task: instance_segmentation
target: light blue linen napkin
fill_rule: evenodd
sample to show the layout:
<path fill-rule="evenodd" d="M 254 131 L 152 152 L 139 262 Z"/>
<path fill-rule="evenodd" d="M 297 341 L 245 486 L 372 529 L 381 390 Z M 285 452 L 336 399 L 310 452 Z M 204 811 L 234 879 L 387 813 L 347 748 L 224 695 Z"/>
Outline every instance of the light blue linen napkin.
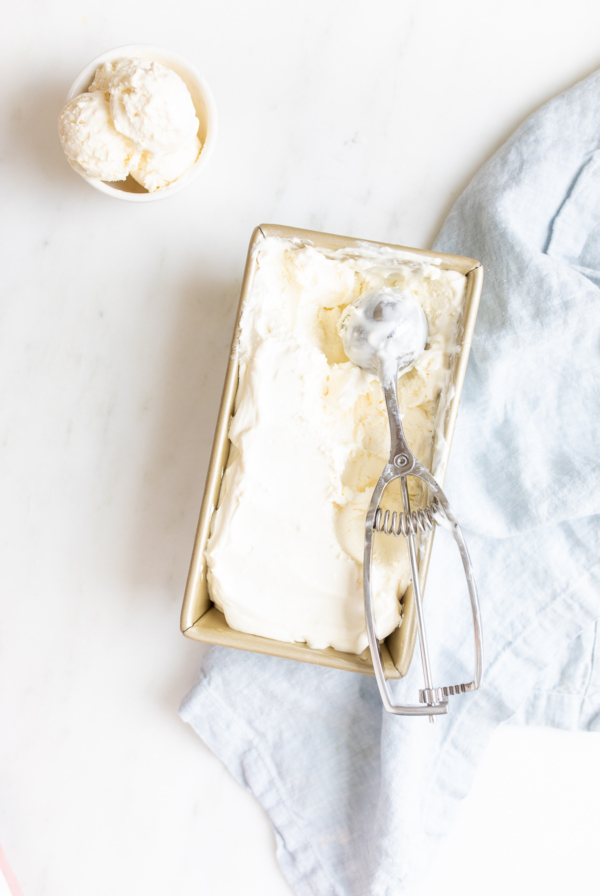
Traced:
<path fill-rule="evenodd" d="M 600 612 L 600 75 L 596 73 L 534 113 L 478 174 L 453 209 L 435 246 L 437 250 L 473 256 L 485 264 L 485 284 L 446 485 L 447 493 L 465 532 L 477 575 L 483 613 L 486 655 L 483 690 L 452 700 L 449 715 L 431 726 L 424 720 L 388 716 L 383 710 L 373 678 L 220 648 L 208 651 L 197 683 L 182 704 L 181 713 L 239 781 L 262 802 L 274 826 L 280 865 L 297 896 L 392 896 L 413 892 L 439 838 L 448 832 L 458 803 L 468 792 L 476 766 L 494 728 L 505 720 L 600 730 L 600 678 L 595 621 Z M 453 546 L 438 535 L 427 590 L 426 610 L 437 685 L 469 679 L 471 635 L 467 615 L 458 609 L 466 597 Z M 398 696 L 414 699 L 419 676 L 417 656 L 408 678 L 392 685 Z"/>

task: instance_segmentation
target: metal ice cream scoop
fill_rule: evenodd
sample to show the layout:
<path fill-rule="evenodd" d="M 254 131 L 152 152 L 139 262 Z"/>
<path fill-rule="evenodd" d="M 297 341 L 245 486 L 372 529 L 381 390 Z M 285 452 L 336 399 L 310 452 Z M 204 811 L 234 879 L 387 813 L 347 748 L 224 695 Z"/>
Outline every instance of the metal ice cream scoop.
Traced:
<path fill-rule="evenodd" d="M 339 328 L 346 354 L 358 366 L 377 374 L 382 384 L 390 426 L 391 444 L 389 459 L 374 490 L 366 519 L 363 580 L 367 632 L 375 674 L 385 708 L 391 713 L 403 715 L 429 715 L 432 722 L 435 715 L 446 713 L 449 695 L 476 690 L 481 684 L 483 658 L 480 611 L 472 566 L 464 538 L 444 493 L 428 469 L 413 456 L 404 435 L 397 398 L 397 378 L 413 365 L 424 351 L 428 337 L 427 321 L 418 299 L 408 291 L 387 287 L 366 292 L 345 309 L 340 320 Z M 471 682 L 450 686 L 434 687 L 426 636 L 417 559 L 416 536 L 432 530 L 437 522 L 451 530 L 459 549 L 467 581 L 474 627 L 475 657 L 475 676 Z M 371 587 L 371 572 L 374 531 L 407 538 L 425 688 L 419 691 L 420 704 L 397 705 L 393 703 L 386 682 L 379 643 L 376 633 Z M 411 511 L 407 480 L 408 475 L 421 479 L 428 487 L 433 497 L 428 506 L 421 510 Z M 388 484 L 400 477 L 404 512 L 391 514 L 378 507 L 381 497 Z"/>

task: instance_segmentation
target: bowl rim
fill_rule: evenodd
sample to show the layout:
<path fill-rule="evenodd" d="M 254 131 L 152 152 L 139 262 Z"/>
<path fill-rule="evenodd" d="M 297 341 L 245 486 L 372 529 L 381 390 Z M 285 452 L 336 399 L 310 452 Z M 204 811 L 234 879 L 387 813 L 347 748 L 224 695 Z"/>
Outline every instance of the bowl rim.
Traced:
<path fill-rule="evenodd" d="M 205 167 L 214 148 L 218 130 L 218 119 L 216 105 L 212 92 L 206 80 L 190 62 L 179 54 L 154 44 L 132 44 L 117 47 L 107 50 L 93 59 L 79 72 L 68 91 L 65 104 L 86 91 L 97 68 L 105 62 L 113 62 L 119 59 L 143 54 L 147 56 L 154 53 L 174 62 L 195 81 L 204 100 L 206 108 L 206 136 L 199 157 L 192 167 L 170 185 L 154 192 L 136 193 L 127 192 L 114 187 L 110 183 L 76 172 L 91 186 L 110 197 L 132 202 L 146 202 L 160 200 L 173 195 L 183 189 L 197 177 L 201 170 Z"/>

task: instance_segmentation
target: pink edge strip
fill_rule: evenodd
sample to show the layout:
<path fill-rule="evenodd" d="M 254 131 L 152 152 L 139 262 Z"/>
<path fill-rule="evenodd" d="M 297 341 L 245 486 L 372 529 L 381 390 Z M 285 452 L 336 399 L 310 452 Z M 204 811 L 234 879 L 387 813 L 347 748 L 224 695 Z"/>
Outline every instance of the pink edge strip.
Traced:
<path fill-rule="evenodd" d="M 0 871 L 4 877 L 12 896 L 23 896 L 23 893 L 17 880 L 9 865 L 7 858 L 0 844 Z"/>

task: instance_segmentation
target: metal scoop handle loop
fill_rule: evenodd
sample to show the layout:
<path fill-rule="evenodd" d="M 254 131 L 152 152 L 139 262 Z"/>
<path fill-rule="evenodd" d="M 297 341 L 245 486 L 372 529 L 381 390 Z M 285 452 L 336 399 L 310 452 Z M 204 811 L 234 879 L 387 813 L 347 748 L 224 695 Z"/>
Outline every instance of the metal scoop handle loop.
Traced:
<path fill-rule="evenodd" d="M 481 616 L 473 569 L 466 544 L 458 523 L 443 491 L 429 471 L 412 454 L 405 439 L 397 403 L 396 386 L 383 383 L 390 425 L 391 437 L 390 458 L 373 492 L 366 519 L 364 562 L 364 598 L 367 633 L 375 675 L 384 706 L 388 712 L 400 715 L 429 715 L 432 722 L 434 716 L 447 713 L 448 696 L 478 689 L 482 680 L 483 657 Z M 419 478 L 427 484 L 435 499 L 434 515 L 437 521 L 450 529 L 459 549 L 468 588 L 474 629 L 475 671 L 473 680 L 467 683 L 442 687 L 433 687 L 424 620 L 414 532 L 415 526 L 410 525 L 412 517 L 407 482 L 408 474 Z M 384 673 L 380 647 L 376 632 L 372 597 L 371 576 L 374 531 L 381 514 L 379 503 L 386 487 L 394 480 L 400 478 L 406 524 L 404 534 L 407 539 L 411 566 L 414 597 L 425 686 L 419 693 L 421 703 L 401 705 L 393 703 Z"/>

